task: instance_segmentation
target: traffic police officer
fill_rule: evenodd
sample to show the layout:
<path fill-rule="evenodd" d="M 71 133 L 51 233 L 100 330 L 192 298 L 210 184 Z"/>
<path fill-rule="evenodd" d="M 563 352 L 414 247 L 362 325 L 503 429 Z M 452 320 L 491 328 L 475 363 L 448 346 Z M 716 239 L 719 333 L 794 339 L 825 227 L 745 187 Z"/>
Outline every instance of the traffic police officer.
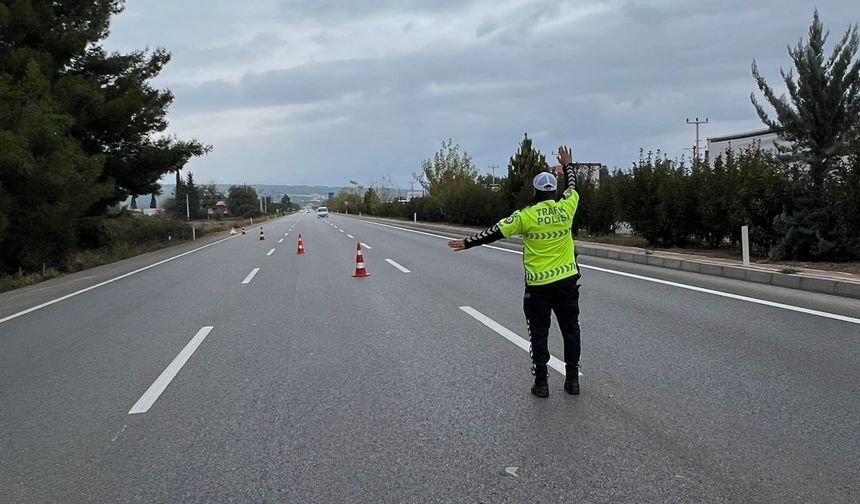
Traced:
<path fill-rule="evenodd" d="M 547 366 L 550 356 L 547 343 L 552 311 L 554 312 L 563 336 L 566 373 L 564 388 L 569 394 L 579 395 L 578 371 L 580 355 L 579 298 L 579 272 L 575 257 L 575 248 L 571 233 L 572 220 L 579 202 L 576 186 L 575 172 L 570 149 L 563 146 L 558 151 L 558 160 L 564 173 L 567 186 L 560 201 L 556 201 L 556 176 L 544 171 L 534 178 L 535 196 L 530 205 L 514 213 L 491 227 L 464 240 L 451 241 L 448 245 L 457 252 L 519 234 L 523 241 L 523 260 L 526 284 L 523 304 L 531 343 L 532 372 L 535 382 L 530 392 L 539 397 L 548 397 Z"/>

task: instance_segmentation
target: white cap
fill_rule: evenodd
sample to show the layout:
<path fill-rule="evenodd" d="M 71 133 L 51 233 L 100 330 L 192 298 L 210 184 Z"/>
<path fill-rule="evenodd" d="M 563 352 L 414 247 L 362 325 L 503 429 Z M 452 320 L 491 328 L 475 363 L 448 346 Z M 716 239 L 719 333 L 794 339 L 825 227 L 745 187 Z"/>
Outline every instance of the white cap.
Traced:
<path fill-rule="evenodd" d="M 539 191 L 552 192 L 556 191 L 557 187 L 557 181 L 556 177 L 552 174 L 548 172 L 540 172 L 533 180 L 533 185 L 535 189 Z"/>

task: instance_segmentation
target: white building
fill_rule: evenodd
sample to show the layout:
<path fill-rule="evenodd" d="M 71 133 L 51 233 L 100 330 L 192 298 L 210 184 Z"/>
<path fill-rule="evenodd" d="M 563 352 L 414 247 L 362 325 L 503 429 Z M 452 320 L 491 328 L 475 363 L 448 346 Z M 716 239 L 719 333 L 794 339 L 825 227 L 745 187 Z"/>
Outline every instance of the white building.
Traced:
<path fill-rule="evenodd" d="M 751 131 L 718 137 L 707 138 L 707 153 L 708 159 L 713 160 L 720 156 L 724 157 L 726 152 L 730 149 L 737 153 L 745 150 L 751 147 L 761 147 L 763 150 L 775 152 L 777 143 L 785 143 L 780 141 L 776 133 L 768 129 Z"/>

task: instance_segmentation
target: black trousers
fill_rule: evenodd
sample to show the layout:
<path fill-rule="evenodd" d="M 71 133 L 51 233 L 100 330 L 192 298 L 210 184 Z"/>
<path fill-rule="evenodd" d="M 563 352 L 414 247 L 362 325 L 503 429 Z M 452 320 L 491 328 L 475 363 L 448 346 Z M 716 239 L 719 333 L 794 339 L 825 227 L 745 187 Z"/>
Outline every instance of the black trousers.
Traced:
<path fill-rule="evenodd" d="M 572 371 L 578 366 L 581 350 L 579 318 L 579 276 L 578 275 L 549 284 L 538 286 L 526 286 L 523 304 L 531 343 L 532 373 L 536 378 L 547 378 L 547 366 L 550 356 L 548 348 L 548 335 L 551 324 L 551 314 L 554 312 L 562 334 L 564 345 L 564 358 L 567 371 Z"/>

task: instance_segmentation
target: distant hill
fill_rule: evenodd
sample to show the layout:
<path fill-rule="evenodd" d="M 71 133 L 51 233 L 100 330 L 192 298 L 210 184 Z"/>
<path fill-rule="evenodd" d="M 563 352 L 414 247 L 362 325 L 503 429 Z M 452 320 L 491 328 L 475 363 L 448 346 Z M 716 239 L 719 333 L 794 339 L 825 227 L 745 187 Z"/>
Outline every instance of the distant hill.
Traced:
<path fill-rule="evenodd" d="M 292 202 L 302 205 L 314 203 L 320 203 L 327 198 L 329 192 L 338 193 L 344 187 L 294 185 L 281 185 L 247 184 L 256 190 L 259 195 L 271 196 L 278 201 L 285 194 L 289 196 Z M 174 195 L 175 184 L 162 184 L 162 194 L 156 196 L 157 205 L 161 207 L 165 201 Z M 142 208 L 148 208 L 150 201 L 150 195 L 138 195 L 138 205 Z M 215 184 L 218 189 L 226 194 L 232 184 Z M 129 199 L 123 205 L 131 204 Z"/>
<path fill-rule="evenodd" d="M 329 193 L 337 193 L 342 190 L 351 188 L 325 186 L 285 185 L 247 184 L 256 190 L 259 195 L 271 196 L 277 201 L 285 194 L 289 195 L 292 202 L 301 205 L 307 205 L 320 204 L 327 198 Z M 156 204 L 161 207 L 167 199 L 171 198 L 175 189 L 175 184 L 162 184 L 162 194 L 156 196 Z M 150 203 L 150 194 L 138 196 L 138 208 L 148 208 Z M 234 184 L 215 184 L 216 187 L 226 195 L 229 189 Z M 408 190 L 402 188 L 399 192 L 399 197 L 408 197 Z M 130 198 L 121 204 L 130 206 Z"/>

